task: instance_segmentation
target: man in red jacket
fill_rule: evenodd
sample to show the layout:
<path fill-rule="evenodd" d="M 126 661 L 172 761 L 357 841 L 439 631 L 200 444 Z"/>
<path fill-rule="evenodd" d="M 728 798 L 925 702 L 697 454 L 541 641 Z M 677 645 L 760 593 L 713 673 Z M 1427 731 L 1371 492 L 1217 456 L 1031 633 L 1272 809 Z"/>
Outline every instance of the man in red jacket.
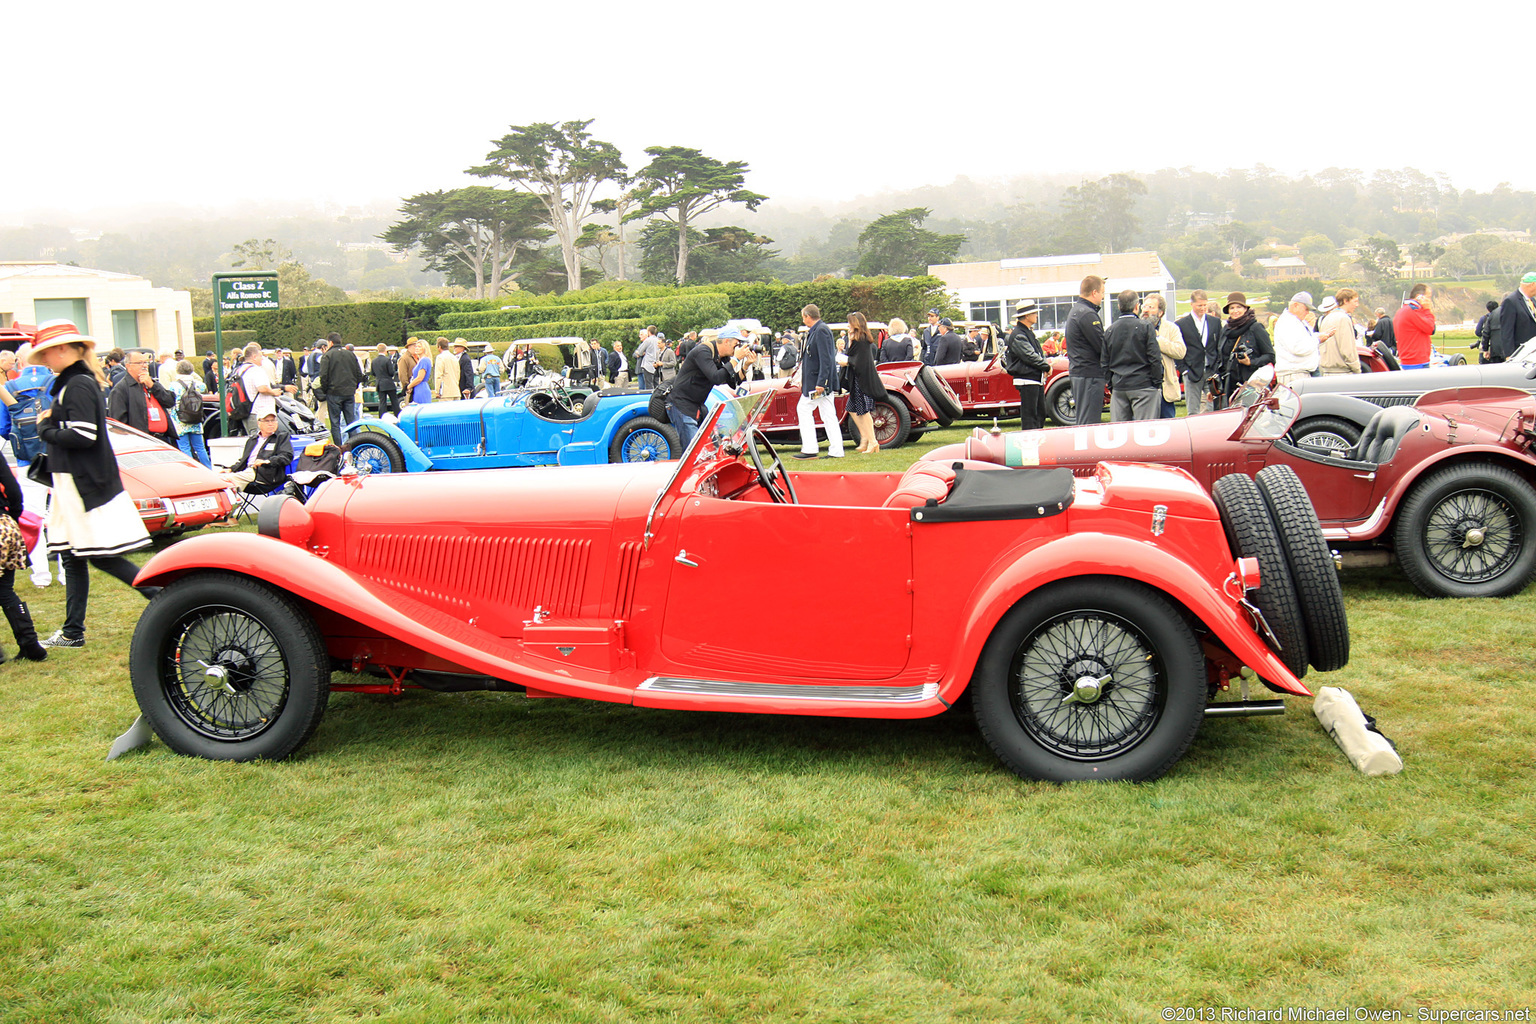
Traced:
<path fill-rule="evenodd" d="M 1393 320 L 1393 329 L 1398 345 L 1398 356 L 1404 370 L 1428 368 L 1431 355 L 1431 336 L 1435 330 L 1435 316 L 1429 307 L 1430 289 L 1427 284 L 1420 283 L 1413 286 L 1409 299 L 1397 312 Z"/>

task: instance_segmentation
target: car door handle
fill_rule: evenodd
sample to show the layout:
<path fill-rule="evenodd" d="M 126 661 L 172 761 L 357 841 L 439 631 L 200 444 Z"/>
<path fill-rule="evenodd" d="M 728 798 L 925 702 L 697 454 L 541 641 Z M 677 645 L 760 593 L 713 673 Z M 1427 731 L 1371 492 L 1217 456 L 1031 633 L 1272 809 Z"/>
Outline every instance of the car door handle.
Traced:
<path fill-rule="evenodd" d="M 699 567 L 700 564 L 690 559 L 686 551 L 680 549 L 674 559 L 676 563 L 690 567 Z"/>

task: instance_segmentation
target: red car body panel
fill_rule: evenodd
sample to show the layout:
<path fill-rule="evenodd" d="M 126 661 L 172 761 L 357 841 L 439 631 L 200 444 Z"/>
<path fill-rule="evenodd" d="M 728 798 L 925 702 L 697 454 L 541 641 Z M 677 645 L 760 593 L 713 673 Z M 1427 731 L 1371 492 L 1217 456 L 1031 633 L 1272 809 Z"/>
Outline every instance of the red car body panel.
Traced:
<path fill-rule="evenodd" d="M 1388 533 L 1395 510 L 1414 483 L 1427 472 L 1454 459 L 1503 463 L 1536 482 L 1536 459 L 1520 429 L 1536 420 L 1536 406 L 1528 393 L 1513 388 L 1477 387 L 1429 392 L 1415 404 L 1424 414 L 1419 424 L 1399 445 L 1390 460 L 1366 472 L 1344 460 L 1330 459 L 1274 439 L 1243 439 L 1244 428 L 1254 410 L 1235 408 L 1192 417 L 991 434 L 979 429 L 964 442 L 934 450 L 924 458 L 938 462 L 960 458 L 1003 464 L 1070 468 L 1076 475 L 1091 475 L 1100 459 L 1132 460 L 1186 468 L 1205 489 L 1229 472 L 1254 476 L 1267 465 L 1287 465 L 1296 471 L 1311 498 L 1326 536 L 1333 540 L 1370 541 Z"/>
<path fill-rule="evenodd" d="M 964 691 L 998 619 L 1024 596 L 1053 581 L 1090 575 L 1134 580 L 1161 591 L 1206 624 L 1212 679 L 1247 665 L 1280 689 L 1303 696 L 1309 692 L 1265 646 L 1241 606 L 1240 570 L 1210 499 L 1187 472 L 1108 462 L 1082 481 L 1065 511 L 1037 518 L 924 523 L 918 508 L 882 506 L 902 479 L 893 473 L 790 473 L 800 503 L 774 504 L 742 454 L 700 443 L 680 463 L 352 477 L 323 483 L 306 505 L 285 501 L 270 525 L 282 538 L 244 534 L 196 537 L 160 552 L 140 573 L 139 585 L 162 585 L 206 568 L 244 573 L 283 589 L 309 607 L 332 657 L 402 680 L 410 670 L 479 673 L 525 686 L 531 696 L 573 696 L 659 707 L 853 717 L 913 718 L 941 713 Z M 768 628 L 741 601 L 795 608 L 792 626 Z M 880 615 L 850 620 L 850 587 L 880 598 Z M 1153 529 L 1155 506 L 1166 507 L 1164 528 Z"/>

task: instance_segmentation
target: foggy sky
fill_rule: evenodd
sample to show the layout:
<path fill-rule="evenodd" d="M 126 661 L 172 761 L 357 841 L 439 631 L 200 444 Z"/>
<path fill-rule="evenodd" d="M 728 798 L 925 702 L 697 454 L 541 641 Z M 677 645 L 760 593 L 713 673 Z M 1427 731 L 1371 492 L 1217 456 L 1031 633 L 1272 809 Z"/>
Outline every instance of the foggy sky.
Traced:
<path fill-rule="evenodd" d="M 1536 187 L 1536 170 L 1514 81 L 1531 25 L 1520 4 L 1472 1 L 1419 17 L 1412 9 L 1351 2 L 1267 4 L 1022 3 L 860 4 L 581 3 L 552 4 L 451 2 L 421 5 L 114 3 L 8 5 L 1 224 L 88 217 L 92 211 L 143 204 L 218 208 L 271 200 L 360 205 L 472 182 L 460 174 L 513 124 L 594 117 L 593 134 L 618 145 L 633 168 L 644 164 L 646 145 L 685 145 L 751 164 L 748 186 L 781 202 L 850 200 L 864 194 L 970 178 L 1071 171 L 1087 175 L 1185 166 L 1214 171 L 1262 163 L 1289 175 L 1330 167 L 1446 172 L 1459 188 Z"/>

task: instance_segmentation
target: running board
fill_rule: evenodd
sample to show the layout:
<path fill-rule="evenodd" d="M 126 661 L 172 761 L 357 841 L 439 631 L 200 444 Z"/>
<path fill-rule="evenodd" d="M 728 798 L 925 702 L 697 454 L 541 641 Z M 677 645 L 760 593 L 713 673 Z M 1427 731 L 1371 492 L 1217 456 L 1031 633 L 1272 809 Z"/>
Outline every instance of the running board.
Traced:
<path fill-rule="evenodd" d="M 780 698 L 787 699 L 838 702 L 906 704 L 931 700 L 938 694 L 939 686 L 935 683 L 906 686 L 866 686 L 770 683 L 653 677 L 640 684 L 638 690 L 642 691 L 746 699 Z"/>
<path fill-rule="evenodd" d="M 1205 718 L 1246 717 L 1283 715 L 1285 711 L 1284 701 L 1276 699 L 1271 700 L 1246 700 L 1214 703 L 1207 706 L 1204 712 Z"/>

